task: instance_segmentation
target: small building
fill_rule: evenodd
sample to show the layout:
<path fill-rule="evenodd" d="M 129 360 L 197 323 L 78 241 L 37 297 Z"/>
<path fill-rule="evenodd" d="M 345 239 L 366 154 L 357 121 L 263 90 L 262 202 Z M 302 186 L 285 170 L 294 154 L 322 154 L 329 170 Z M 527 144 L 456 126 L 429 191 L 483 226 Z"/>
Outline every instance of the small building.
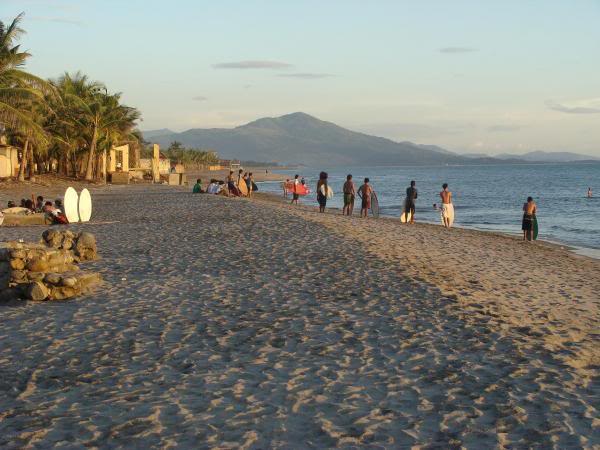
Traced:
<path fill-rule="evenodd" d="M 19 160 L 18 156 L 20 150 L 12 146 L 7 144 L 6 136 L 1 135 L 0 138 L 0 178 L 4 178 L 15 177 L 18 175 L 19 167 Z"/>

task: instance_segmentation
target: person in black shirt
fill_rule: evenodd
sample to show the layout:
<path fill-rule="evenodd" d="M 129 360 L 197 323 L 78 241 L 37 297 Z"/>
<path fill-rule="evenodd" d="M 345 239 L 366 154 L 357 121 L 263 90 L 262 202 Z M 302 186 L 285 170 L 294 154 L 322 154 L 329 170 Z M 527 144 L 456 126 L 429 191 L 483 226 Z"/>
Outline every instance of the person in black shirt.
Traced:
<path fill-rule="evenodd" d="M 410 217 L 410 223 L 407 219 L 407 223 L 414 224 L 415 208 L 415 202 L 417 198 L 418 194 L 417 190 L 415 187 L 416 183 L 413 179 L 410 184 L 406 191 L 405 212 L 407 217 L 411 216 Z"/>

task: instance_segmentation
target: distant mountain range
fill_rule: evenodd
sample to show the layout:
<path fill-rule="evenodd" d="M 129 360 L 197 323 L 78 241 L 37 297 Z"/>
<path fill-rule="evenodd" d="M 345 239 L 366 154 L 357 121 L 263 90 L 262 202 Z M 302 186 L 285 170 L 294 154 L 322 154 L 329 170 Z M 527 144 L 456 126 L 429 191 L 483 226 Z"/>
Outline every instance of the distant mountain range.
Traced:
<path fill-rule="evenodd" d="M 570 162 L 593 161 L 600 161 L 600 158 L 593 157 L 588 155 L 579 154 L 570 152 L 554 152 L 534 151 L 522 155 L 510 154 L 498 154 L 493 157 L 504 160 L 509 159 L 517 159 L 529 162 Z"/>
<path fill-rule="evenodd" d="M 512 157 L 502 159 L 485 156 L 470 156 L 457 154 L 433 145 L 421 145 L 410 142 L 395 142 L 391 140 L 352 131 L 329 122 L 323 121 L 302 112 L 298 112 L 275 118 L 263 118 L 232 129 L 192 129 L 179 133 L 167 129 L 147 131 L 143 132 L 144 139 L 168 147 L 174 140 L 182 143 L 184 147 L 216 150 L 222 158 L 314 166 L 343 165 L 353 166 L 364 165 L 438 165 L 485 164 L 504 163 L 508 160 L 516 162 L 521 160 Z"/>

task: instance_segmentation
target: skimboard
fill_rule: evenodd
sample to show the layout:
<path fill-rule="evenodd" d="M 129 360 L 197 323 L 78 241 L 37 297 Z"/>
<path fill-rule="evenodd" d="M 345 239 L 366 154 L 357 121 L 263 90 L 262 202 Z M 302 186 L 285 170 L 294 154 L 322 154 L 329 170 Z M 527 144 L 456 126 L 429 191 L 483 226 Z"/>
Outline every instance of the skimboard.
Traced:
<path fill-rule="evenodd" d="M 239 182 L 238 183 L 238 188 L 242 196 L 247 196 L 248 194 L 248 188 L 246 183 L 244 179 L 240 178 Z"/>
<path fill-rule="evenodd" d="M 79 222 L 78 203 L 78 195 L 73 187 L 68 187 L 65 193 L 63 203 L 64 207 L 64 211 L 69 223 L 74 223 Z"/>
<path fill-rule="evenodd" d="M 538 217 L 534 216 L 533 221 L 533 240 L 537 240 L 538 234 L 538 223 L 537 218 Z"/>
<path fill-rule="evenodd" d="M 449 224 L 450 228 L 453 224 L 454 220 L 454 207 L 452 203 L 446 206 L 449 208 L 448 211 Z M 440 217 L 442 225 L 445 225 L 444 220 L 442 209 L 443 207 L 444 206 L 440 207 Z"/>
<path fill-rule="evenodd" d="M 371 197 L 371 210 L 372 216 L 376 218 L 379 217 L 379 207 L 378 200 L 377 196 L 375 192 L 372 192 Z"/>
<path fill-rule="evenodd" d="M 321 185 L 320 190 L 322 195 L 326 196 L 327 199 L 329 199 L 333 198 L 334 192 L 333 194 L 333 189 L 328 184 L 325 188 L 325 184 Z"/>
<path fill-rule="evenodd" d="M 303 196 L 307 195 L 310 193 L 310 189 L 305 185 L 299 184 L 296 187 L 296 194 Z M 294 184 L 293 182 L 289 182 L 284 184 L 287 192 L 293 194 L 294 192 Z"/>
<path fill-rule="evenodd" d="M 92 201 L 91 196 L 88 189 L 84 188 L 80 193 L 78 206 L 79 216 L 81 222 L 87 222 L 90 220 L 92 212 Z"/>

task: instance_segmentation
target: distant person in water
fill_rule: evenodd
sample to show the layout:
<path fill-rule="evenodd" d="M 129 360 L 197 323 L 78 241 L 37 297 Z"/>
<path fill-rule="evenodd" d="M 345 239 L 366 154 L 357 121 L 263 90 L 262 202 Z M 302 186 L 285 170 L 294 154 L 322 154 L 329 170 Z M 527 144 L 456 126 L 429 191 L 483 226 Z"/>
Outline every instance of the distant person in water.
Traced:
<path fill-rule="evenodd" d="M 325 211 L 327 200 L 328 184 L 327 179 L 328 181 L 328 174 L 325 172 L 321 172 L 319 176 L 319 180 L 317 184 L 317 200 L 319 204 L 319 212 L 324 213 Z M 323 187 L 323 192 L 321 191 Z"/>
<path fill-rule="evenodd" d="M 418 192 L 416 188 L 416 181 L 412 180 L 409 187 L 406 190 L 405 211 L 404 211 L 407 216 L 410 214 L 410 221 L 405 222 L 407 223 L 414 224 L 415 214 L 416 200 L 418 196 Z"/>
<path fill-rule="evenodd" d="M 450 228 L 451 226 L 449 214 L 450 213 L 449 209 L 452 202 L 452 193 L 448 189 L 448 184 L 444 183 L 442 186 L 442 190 L 440 193 L 440 197 L 442 201 L 441 209 L 441 213 L 443 220 L 445 228 Z"/>
<path fill-rule="evenodd" d="M 590 187 L 589 187 L 587 192 L 587 196 L 588 198 L 592 198 L 593 194 L 592 192 L 592 188 Z"/>
<path fill-rule="evenodd" d="M 534 222 L 537 212 L 537 206 L 532 197 L 528 197 L 526 202 L 523 206 L 523 218 L 522 222 L 523 240 L 532 241 L 533 237 Z"/>
<path fill-rule="evenodd" d="M 283 190 L 283 194 L 284 198 L 288 199 L 288 192 L 287 187 L 289 186 L 290 180 L 291 179 L 285 179 L 287 180 L 283 183 L 282 184 Z"/>
<path fill-rule="evenodd" d="M 352 175 L 348 173 L 347 179 L 343 186 L 344 204 L 342 215 L 346 215 L 351 216 L 353 212 L 354 205 L 356 194 L 356 190 L 354 182 L 352 180 Z"/>
<path fill-rule="evenodd" d="M 197 179 L 197 181 L 195 185 L 193 187 L 193 193 L 202 193 L 204 192 L 202 188 L 202 183 L 201 179 Z"/>
<path fill-rule="evenodd" d="M 297 173 L 294 178 L 293 185 L 293 197 L 291 203 L 292 204 L 298 204 L 299 196 L 298 190 L 300 185 L 299 176 Z"/>
<path fill-rule="evenodd" d="M 373 190 L 369 182 L 369 178 L 364 178 L 364 184 L 360 187 L 358 191 L 358 195 L 361 199 L 361 217 L 368 217 L 368 211 L 371 207 L 371 197 Z"/>

